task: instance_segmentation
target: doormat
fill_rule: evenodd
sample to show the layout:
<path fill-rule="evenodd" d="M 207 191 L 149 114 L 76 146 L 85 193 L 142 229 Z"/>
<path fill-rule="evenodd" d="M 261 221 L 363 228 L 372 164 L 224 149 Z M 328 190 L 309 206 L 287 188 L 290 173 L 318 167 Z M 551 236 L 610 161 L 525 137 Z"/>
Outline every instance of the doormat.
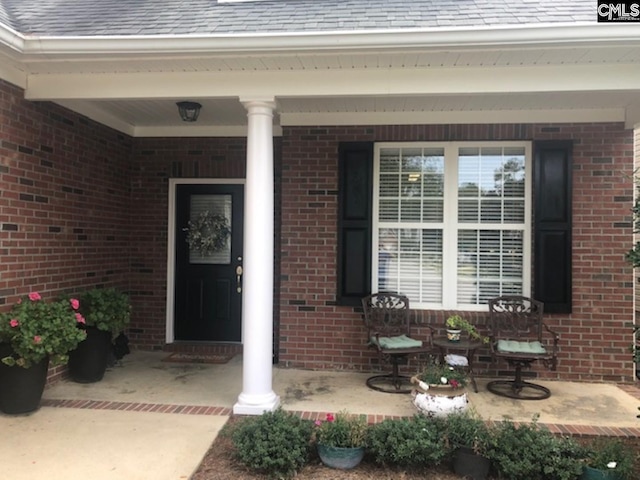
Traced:
<path fill-rule="evenodd" d="M 200 353 L 196 353 L 174 352 L 162 360 L 164 362 L 187 363 L 195 363 L 218 364 L 225 364 L 234 357 L 237 353 L 210 354 Z"/>

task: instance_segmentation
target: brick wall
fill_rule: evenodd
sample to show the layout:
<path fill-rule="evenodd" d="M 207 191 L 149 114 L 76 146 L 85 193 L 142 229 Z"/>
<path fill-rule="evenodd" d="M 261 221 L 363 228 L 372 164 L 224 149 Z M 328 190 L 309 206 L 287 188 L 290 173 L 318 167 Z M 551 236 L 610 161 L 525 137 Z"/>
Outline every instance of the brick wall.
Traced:
<path fill-rule="evenodd" d="M 285 128 L 283 137 L 282 222 L 282 260 L 280 360 L 286 366 L 367 370 L 376 368 L 376 357 L 363 348 L 365 332 L 360 310 L 336 305 L 337 175 L 337 150 L 340 141 L 428 141 L 483 140 L 574 140 L 573 203 L 573 313 L 569 315 L 547 315 L 547 323 L 561 334 L 560 362 L 557 372 L 538 371 L 540 377 L 579 380 L 631 381 L 633 371 L 628 349 L 631 342 L 631 329 L 619 328 L 633 319 L 633 280 L 631 268 L 623 259 L 631 240 L 630 208 L 632 199 L 633 133 L 618 123 L 605 124 L 463 125 L 426 126 L 298 127 Z M 426 322 L 440 328 L 447 312 L 417 312 L 413 314 L 418 322 Z M 483 324 L 483 314 L 473 314 Z"/>
<path fill-rule="evenodd" d="M 46 298 L 52 298 L 62 292 L 83 290 L 93 285 L 127 286 L 129 267 L 129 218 L 130 138 L 50 103 L 24 101 L 22 90 L 0 80 L 0 305 L 9 308 L 20 296 L 37 290 Z"/>

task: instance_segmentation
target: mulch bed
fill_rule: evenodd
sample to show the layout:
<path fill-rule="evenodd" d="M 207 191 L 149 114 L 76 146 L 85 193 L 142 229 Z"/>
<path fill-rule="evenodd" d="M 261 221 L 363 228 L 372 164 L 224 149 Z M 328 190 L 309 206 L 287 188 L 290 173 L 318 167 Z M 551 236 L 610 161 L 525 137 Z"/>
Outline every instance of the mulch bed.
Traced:
<path fill-rule="evenodd" d="M 353 470 L 336 470 L 324 466 L 315 454 L 306 466 L 295 476 L 295 480 L 438 480 L 464 480 L 452 472 L 448 465 L 443 465 L 427 470 L 414 471 L 402 469 L 385 468 L 381 467 L 365 457 L 362 463 Z M 228 427 L 233 425 L 240 418 L 232 416 L 223 430 L 217 437 L 212 444 L 191 480 L 270 480 L 268 476 L 256 474 L 250 471 L 234 457 L 234 447 L 230 437 L 226 432 Z M 640 450 L 640 438 L 633 438 L 625 439 L 630 448 Z"/>
<path fill-rule="evenodd" d="M 457 475 L 453 474 L 446 465 L 429 471 L 422 470 L 413 472 L 401 469 L 382 468 L 365 458 L 359 466 L 352 470 L 338 470 L 325 467 L 315 455 L 306 466 L 295 476 L 295 480 L 367 480 L 371 479 L 382 480 L 462 480 Z M 255 474 L 248 469 L 234 458 L 234 447 L 230 438 L 225 432 L 226 427 L 212 444 L 191 480 L 270 480 L 268 476 Z M 237 421 L 238 417 L 230 417 L 229 424 Z"/>

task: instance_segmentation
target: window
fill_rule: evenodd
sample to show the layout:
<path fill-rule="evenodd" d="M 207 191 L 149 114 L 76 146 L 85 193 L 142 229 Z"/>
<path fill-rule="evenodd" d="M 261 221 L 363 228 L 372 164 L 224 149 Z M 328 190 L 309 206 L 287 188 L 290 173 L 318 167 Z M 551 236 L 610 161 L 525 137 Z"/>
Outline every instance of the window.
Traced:
<path fill-rule="evenodd" d="M 409 296 L 413 306 L 425 308 L 484 310 L 488 298 L 506 294 L 530 295 L 531 231 L 531 146 L 524 142 L 461 142 L 463 143 L 377 144 L 374 153 L 372 291 L 396 291 Z"/>

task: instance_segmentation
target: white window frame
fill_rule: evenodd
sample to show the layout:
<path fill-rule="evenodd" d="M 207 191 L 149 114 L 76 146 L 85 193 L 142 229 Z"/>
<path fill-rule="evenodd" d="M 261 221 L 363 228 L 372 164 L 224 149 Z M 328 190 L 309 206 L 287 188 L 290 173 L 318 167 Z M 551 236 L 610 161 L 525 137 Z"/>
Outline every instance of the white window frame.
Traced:
<path fill-rule="evenodd" d="M 502 224 L 499 228 L 482 223 L 458 223 L 458 153 L 460 148 L 468 148 L 499 147 L 503 148 L 518 147 L 524 148 L 525 156 L 525 181 L 524 230 L 520 224 L 513 224 L 513 230 L 523 230 L 523 262 L 522 295 L 531 296 L 532 244 L 532 183 L 533 163 L 531 142 L 515 141 L 464 141 L 462 142 L 394 142 L 376 143 L 374 147 L 373 209 L 372 234 L 372 291 L 378 291 L 379 231 L 384 222 L 379 222 L 380 154 L 382 149 L 405 148 L 443 148 L 445 161 L 444 168 L 444 221 L 441 225 L 443 230 L 443 257 L 442 268 L 444 273 L 442 289 L 442 304 L 417 302 L 410 298 L 412 308 L 477 311 L 486 311 L 486 305 L 478 305 L 458 304 L 456 300 L 457 290 L 457 248 L 458 230 L 488 230 L 492 229 L 505 230 L 510 228 L 511 224 Z M 404 222 L 401 228 L 425 228 L 426 223 L 416 222 Z M 430 223 L 431 228 L 439 224 Z M 389 227 L 397 229 L 397 224 Z"/>

